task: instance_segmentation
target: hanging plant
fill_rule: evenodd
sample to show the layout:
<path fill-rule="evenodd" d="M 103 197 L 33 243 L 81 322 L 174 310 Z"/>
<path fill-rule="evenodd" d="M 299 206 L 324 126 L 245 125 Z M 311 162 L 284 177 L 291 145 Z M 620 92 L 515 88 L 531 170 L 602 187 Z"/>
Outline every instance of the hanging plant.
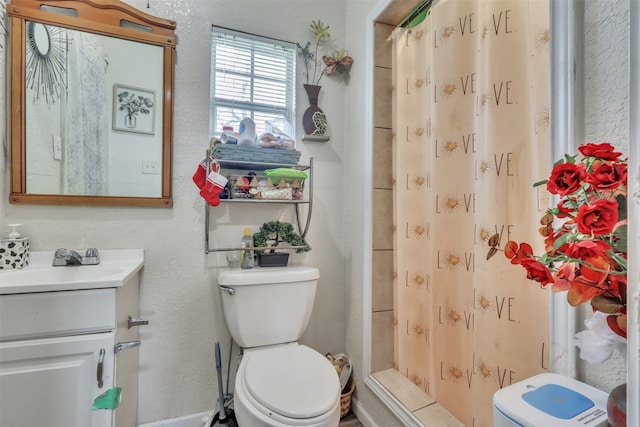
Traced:
<path fill-rule="evenodd" d="M 272 247 L 269 253 L 275 253 L 275 250 L 279 244 L 285 242 L 293 246 L 305 246 L 305 247 L 295 249 L 296 253 L 308 252 L 310 249 L 302 237 L 296 232 L 291 224 L 278 221 L 272 221 L 263 224 L 258 232 L 253 235 L 254 247 Z M 264 250 L 257 250 L 256 252 L 260 254 L 264 254 Z"/>

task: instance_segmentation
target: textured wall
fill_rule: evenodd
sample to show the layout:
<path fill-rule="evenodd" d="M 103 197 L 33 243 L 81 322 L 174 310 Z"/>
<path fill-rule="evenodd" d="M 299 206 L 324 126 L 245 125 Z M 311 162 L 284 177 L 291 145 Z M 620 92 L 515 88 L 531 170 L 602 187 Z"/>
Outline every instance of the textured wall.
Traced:
<path fill-rule="evenodd" d="M 8 65 L 6 59 L 8 37 L 5 36 L 4 27 L 0 25 L 0 62 L 0 192 L 1 196 L 0 201 L 0 227 L 6 224 L 5 218 L 9 187 L 8 180 L 8 151 L 7 116 L 6 112 L 7 92 L 4 88 L 6 87 L 6 73 Z M 4 14 L 5 10 L 5 1 L 0 1 L 0 15 Z M 5 230 L 3 228 L 0 235 L 4 234 Z M 0 16 L 0 20 L 5 19 Z"/>
<path fill-rule="evenodd" d="M 307 41 L 310 20 L 320 19 L 331 27 L 330 32 L 338 44 L 345 44 L 344 1 L 306 0 L 270 1 L 150 0 L 150 10 L 146 0 L 130 0 L 129 3 L 150 14 L 176 20 L 178 38 L 176 71 L 173 164 L 174 207 L 170 209 L 8 205 L 8 163 L 2 159 L 2 193 L 0 197 L 0 226 L 4 235 L 7 223 L 22 222 L 24 234 L 31 238 L 33 250 L 50 250 L 58 247 L 83 248 L 145 248 L 145 265 L 142 275 L 140 303 L 141 315 L 150 319 L 150 325 L 141 329 L 139 419 L 141 423 L 213 410 L 217 396 L 213 345 L 219 339 L 226 361 L 229 339 L 222 313 L 219 291 L 214 286 L 217 266 L 225 262 L 220 254 L 204 254 L 204 220 L 203 203 L 191 178 L 209 143 L 209 93 L 210 27 L 214 24 L 291 41 Z M 343 251 L 343 144 L 345 85 L 325 78 L 319 104 L 327 113 L 331 141 L 327 143 L 299 143 L 303 164 L 311 156 L 315 157 L 314 208 L 308 240 L 314 249 L 307 254 L 296 256 L 298 261 L 319 267 L 321 273 L 312 320 L 302 340 L 322 353 L 344 351 L 344 268 L 346 256 Z M 256 230 L 263 221 L 287 217 L 289 210 L 283 207 L 248 205 L 228 205 L 211 210 L 212 245 L 237 246 L 244 226 L 251 226 Z M 308 104 L 300 86 L 297 99 L 299 134 L 302 113 Z M 354 52 L 355 70 L 363 52 Z M 1 102 L 0 116 L 4 121 L 5 105 Z M 5 57 L 2 51 L 0 69 L 5 69 Z"/>
<path fill-rule="evenodd" d="M 363 376 L 369 374 L 362 371 L 364 355 L 370 352 L 364 352 L 364 333 L 370 333 L 364 329 L 365 317 L 372 313 L 364 313 L 363 301 L 367 293 L 365 288 L 372 285 L 365 282 L 366 272 L 372 268 L 368 261 L 371 251 L 371 243 L 365 247 L 363 236 L 371 235 L 371 224 L 363 222 L 365 200 L 372 197 L 371 183 L 364 181 L 364 177 L 372 175 L 372 165 L 367 163 L 367 151 L 372 151 L 371 142 L 364 139 L 367 135 L 367 111 L 364 107 L 368 89 L 373 83 L 368 81 L 365 66 L 369 66 L 363 58 L 358 67 L 354 67 L 351 72 L 351 82 L 346 95 L 346 114 L 348 121 L 345 130 L 345 143 L 344 152 L 345 160 L 344 181 L 350 184 L 345 188 L 349 195 L 348 200 L 344 207 L 345 235 L 346 277 L 346 351 L 353 357 L 355 375 L 357 386 L 356 392 L 358 403 L 368 414 L 367 420 L 374 420 L 378 426 L 392 427 L 402 425 L 369 389 L 363 382 Z M 347 38 L 351 55 L 357 60 L 367 54 L 366 35 L 370 29 L 366 18 L 379 1 L 375 0 L 346 0 Z M 361 418 L 366 425 L 366 420 Z"/>
<path fill-rule="evenodd" d="M 147 11 L 146 0 L 129 1 L 151 14 L 177 20 L 179 37 L 176 88 L 174 147 L 174 207 L 170 209 L 69 207 L 9 205 L 5 91 L 0 90 L 0 227 L 13 222 L 23 222 L 25 234 L 31 237 L 34 250 L 46 250 L 58 247 L 145 248 L 146 264 L 142 274 L 141 310 L 152 324 L 141 332 L 140 399 L 140 423 L 213 409 L 216 396 L 213 343 L 220 339 L 225 359 L 228 339 L 217 290 L 212 287 L 215 267 L 223 261 L 218 254 L 203 254 L 203 207 L 190 178 L 208 143 L 209 25 L 215 24 L 293 41 L 304 38 L 311 19 L 321 19 L 331 26 L 331 33 L 348 48 L 355 61 L 348 85 L 325 81 L 320 104 L 329 117 L 331 141 L 324 144 L 300 143 L 304 160 L 313 155 L 316 162 L 315 204 L 309 239 L 314 249 L 302 259 L 306 264 L 320 266 L 321 276 L 313 319 L 302 341 L 322 351 L 345 351 L 354 356 L 358 400 L 381 426 L 400 425 L 362 383 L 363 310 L 362 305 L 365 250 L 362 236 L 367 232 L 362 221 L 364 198 L 368 196 L 362 180 L 371 166 L 364 164 L 365 110 L 363 106 L 367 85 L 364 66 L 366 17 L 378 0 L 291 0 L 287 1 L 151 0 Z M 608 140 L 626 149 L 627 103 L 628 0 L 588 0 L 585 29 L 587 55 L 585 91 L 586 135 L 592 140 Z M 242 226 L 262 223 L 255 210 L 212 212 L 212 239 L 231 246 L 240 237 Z M 619 383 L 621 362 L 614 362 L 615 366 L 590 367 L 586 381 L 604 387 Z M 0 87 L 5 88 L 5 51 L 0 51 Z M 300 117 L 306 102 L 301 89 L 297 99 Z M 269 209 L 267 214 L 280 215 L 280 210 Z"/>
<path fill-rule="evenodd" d="M 584 102 L 584 133 L 586 142 L 609 142 L 625 153 L 629 153 L 628 129 L 629 123 L 629 59 L 628 55 L 629 43 L 629 0 L 589 0 L 584 3 Z M 601 365 L 591 365 L 585 362 L 582 366 L 583 381 L 607 391 L 626 381 L 626 359 L 617 355 Z"/>

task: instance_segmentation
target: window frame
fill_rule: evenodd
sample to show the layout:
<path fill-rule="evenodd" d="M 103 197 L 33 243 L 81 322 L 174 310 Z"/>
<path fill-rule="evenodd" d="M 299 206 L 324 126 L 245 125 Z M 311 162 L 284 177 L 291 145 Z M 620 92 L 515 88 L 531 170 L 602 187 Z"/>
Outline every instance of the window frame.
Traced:
<path fill-rule="evenodd" d="M 256 121 L 256 131 L 259 136 L 264 128 L 264 123 L 259 123 L 255 118 L 256 113 L 261 113 L 265 115 L 280 115 L 291 125 L 293 134 L 288 136 L 295 138 L 296 96 L 296 48 L 295 43 L 240 31 L 212 24 L 211 32 L 210 89 L 210 136 L 216 136 L 222 132 L 222 126 L 230 123 L 224 122 L 219 123 L 219 109 L 244 110 L 251 112 L 249 116 L 245 115 L 233 121 L 234 131 L 238 131 L 239 122 L 245 117 L 249 117 Z M 256 48 L 265 44 L 272 44 L 285 50 L 286 54 L 282 56 L 286 61 L 285 80 L 279 79 L 273 79 L 273 81 L 284 82 L 286 92 L 284 97 L 285 103 L 283 107 L 254 102 L 255 94 L 255 84 L 256 78 L 266 82 L 270 78 L 255 72 L 258 66 L 255 59 L 257 49 L 251 48 L 250 72 L 246 73 L 226 69 L 218 66 L 216 59 L 216 39 L 218 33 L 227 39 L 239 38 L 244 45 L 251 46 L 254 42 Z M 216 97 L 216 76 L 218 72 L 231 73 L 248 79 L 251 87 L 249 93 L 250 101 L 237 100 L 223 97 Z M 263 56 L 266 51 L 259 51 Z"/>

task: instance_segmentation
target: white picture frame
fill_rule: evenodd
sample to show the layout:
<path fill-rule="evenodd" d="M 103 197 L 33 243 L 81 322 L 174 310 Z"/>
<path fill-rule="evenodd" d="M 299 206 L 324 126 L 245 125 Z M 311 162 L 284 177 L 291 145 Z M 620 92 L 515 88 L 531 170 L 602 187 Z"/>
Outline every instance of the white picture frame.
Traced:
<path fill-rule="evenodd" d="M 155 91 L 141 88 L 118 84 L 114 84 L 113 97 L 113 130 L 153 135 L 155 132 L 155 124 L 156 108 Z"/>

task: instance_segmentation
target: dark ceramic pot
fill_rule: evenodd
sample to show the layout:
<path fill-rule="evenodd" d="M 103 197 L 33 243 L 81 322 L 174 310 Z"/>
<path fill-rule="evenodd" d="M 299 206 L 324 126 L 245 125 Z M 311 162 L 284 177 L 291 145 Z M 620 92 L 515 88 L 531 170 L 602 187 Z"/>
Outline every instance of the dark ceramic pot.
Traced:
<path fill-rule="evenodd" d="M 261 267 L 278 267 L 287 266 L 288 262 L 289 254 L 287 253 L 264 253 L 262 254 L 258 254 L 258 265 Z"/>

